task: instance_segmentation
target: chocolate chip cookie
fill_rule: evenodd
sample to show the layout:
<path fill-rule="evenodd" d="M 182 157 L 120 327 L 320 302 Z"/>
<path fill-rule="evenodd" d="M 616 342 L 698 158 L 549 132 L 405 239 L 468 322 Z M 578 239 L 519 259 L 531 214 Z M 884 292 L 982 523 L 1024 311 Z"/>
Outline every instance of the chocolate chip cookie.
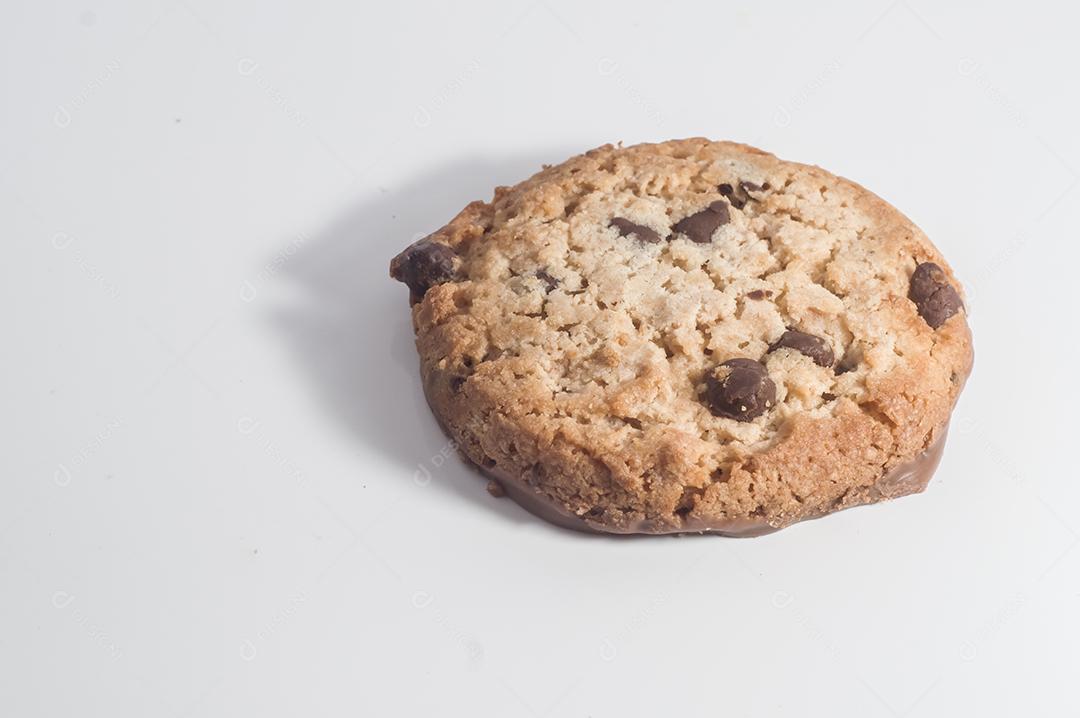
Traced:
<path fill-rule="evenodd" d="M 437 418 L 467 458 L 498 483 L 492 485 L 536 513 L 567 527 L 613 533 L 707 532 L 752 536 L 845 508 L 921 491 L 937 466 L 950 414 L 972 365 L 972 343 L 959 284 L 940 253 L 914 224 L 890 205 L 853 182 L 740 144 L 689 139 L 628 147 L 603 146 L 542 171 L 513 187 L 498 187 L 491 202 L 472 202 L 445 226 L 392 259 L 390 273 L 409 287 L 424 390 Z"/>

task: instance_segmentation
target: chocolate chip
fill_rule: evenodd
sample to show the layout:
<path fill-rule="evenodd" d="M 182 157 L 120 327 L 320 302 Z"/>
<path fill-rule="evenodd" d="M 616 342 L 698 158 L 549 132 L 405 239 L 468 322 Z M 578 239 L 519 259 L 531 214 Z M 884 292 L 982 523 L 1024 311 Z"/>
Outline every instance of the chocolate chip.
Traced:
<path fill-rule="evenodd" d="M 742 209 L 745 205 L 749 198 L 744 190 L 740 187 L 738 191 L 730 184 L 726 183 L 718 185 L 718 190 L 720 194 L 727 198 L 735 208 Z"/>
<path fill-rule="evenodd" d="M 938 329 L 946 320 L 958 312 L 963 306 L 958 293 L 948 282 L 946 274 L 939 265 L 931 262 L 918 264 L 910 279 L 909 297 L 915 304 L 919 313 L 931 328 Z"/>
<path fill-rule="evenodd" d="M 842 375 L 854 371 L 858 366 L 859 362 L 857 358 L 850 356 L 845 356 L 834 369 L 834 373 L 837 375 Z"/>
<path fill-rule="evenodd" d="M 449 246 L 432 241 L 427 237 L 411 245 L 393 259 L 390 266 L 391 277 L 406 284 L 410 289 L 415 300 L 421 298 L 432 286 L 455 279 L 457 256 Z"/>
<path fill-rule="evenodd" d="M 733 187 L 731 184 L 725 183 L 719 185 L 718 190 L 720 194 L 727 198 L 734 207 L 738 209 L 743 209 L 748 201 L 754 198 L 748 193 L 766 191 L 769 187 L 768 182 L 761 185 L 746 181 L 740 181 L 737 187 Z"/>
<path fill-rule="evenodd" d="M 544 270 L 538 270 L 535 274 L 536 278 L 540 279 L 546 286 L 546 291 L 550 292 L 559 286 L 559 281 Z"/>
<path fill-rule="evenodd" d="M 789 329 L 773 344 L 768 348 L 770 353 L 782 348 L 788 348 L 799 352 L 810 358 L 819 366 L 828 367 L 832 366 L 835 360 L 834 353 L 829 344 L 822 338 L 811 334 Z"/>
<path fill-rule="evenodd" d="M 709 243 L 715 230 L 722 225 L 727 223 L 730 219 L 727 203 L 722 200 L 717 200 L 701 211 L 684 218 L 674 225 L 673 231 L 684 234 L 695 243 Z"/>
<path fill-rule="evenodd" d="M 746 294 L 746 298 L 753 300 L 762 300 L 767 297 L 771 297 L 773 293 L 772 290 L 768 290 L 756 289 L 758 290 L 753 290 Z"/>
<path fill-rule="evenodd" d="M 761 415 L 775 404 L 776 387 L 762 363 L 746 358 L 736 358 L 724 362 L 713 372 L 706 377 L 704 398 L 711 412 L 717 416 L 747 422 Z"/>
<path fill-rule="evenodd" d="M 648 243 L 658 243 L 662 240 L 657 232 L 648 227 L 633 222 L 627 219 L 620 217 L 614 217 L 611 221 L 609 226 L 615 227 L 622 236 L 636 235 L 639 240 Z"/>

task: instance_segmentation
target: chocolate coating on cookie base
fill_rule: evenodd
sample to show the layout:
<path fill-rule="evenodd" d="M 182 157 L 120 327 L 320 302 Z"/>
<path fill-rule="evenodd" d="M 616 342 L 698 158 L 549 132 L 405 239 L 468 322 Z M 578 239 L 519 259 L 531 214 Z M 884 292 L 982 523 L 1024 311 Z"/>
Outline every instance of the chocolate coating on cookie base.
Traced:
<path fill-rule="evenodd" d="M 914 459 L 900 464 L 884 474 L 869 488 L 864 500 L 844 507 L 831 508 L 801 517 L 793 521 L 775 526 L 759 518 L 746 517 L 709 521 L 687 517 L 679 528 L 672 528 L 648 519 L 617 527 L 591 521 L 561 509 L 518 477 L 496 467 L 489 468 L 479 465 L 462 455 L 466 462 L 481 474 L 496 482 L 504 494 L 533 515 L 558 526 L 584 533 L 616 535 L 655 535 L 706 534 L 735 538 L 750 538 L 770 534 L 795 523 L 823 517 L 836 511 L 921 492 L 926 488 L 941 460 L 948 430 L 947 424 L 931 444 Z M 439 419 L 439 427 L 449 436 L 453 436 Z M 430 404 L 427 383 L 424 383 L 425 396 Z"/>
<path fill-rule="evenodd" d="M 533 515 L 564 528 L 587 533 L 623 535 L 656 535 L 707 534 L 735 538 L 749 538 L 766 535 L 800 522 L 820 518 L 842 509 L 832 509 L 805 516 L 790 524 L 775 526 L 757 518 L 734 518 L 716 521 L 686 520 L 683 526 L 675 529 L 663 527 L 649 520 L 639 521 L 624 527 L 616 528 L 592 522 L 561 510 L 519 479 L 502 470 L 484 468 L 469 461 L 471 465 L 484 475 L 500 484 L 504 493 Z M 914 459 L 899 465 L 885 474 L 871 486 L 866 501 L 845 508 L 876 503 L 883 500 L 921 492 L 926 488 L 941 460 L 946 438 L 947 428 L 928 448 Z"/>

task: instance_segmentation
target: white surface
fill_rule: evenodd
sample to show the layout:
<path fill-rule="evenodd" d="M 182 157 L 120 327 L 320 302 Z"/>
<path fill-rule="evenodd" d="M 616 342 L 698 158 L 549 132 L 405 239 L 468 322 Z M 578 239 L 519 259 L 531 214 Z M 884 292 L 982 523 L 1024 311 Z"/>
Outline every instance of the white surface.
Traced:
<path fill-rule="evenodd" d="M 1080 567 L 1076 441 L 1076 217 L 1080 210 L 1076 19 L 1063 3 L 945 3 L 757 4 L 623 2 L 585 7 L 573 2 L 232 4 L 184 2 L 7 5 L 0 35 L 0 214 L 3 224 L 3 477 L 0 493 L 0 708 L 2 716 L 323 716 L 417 714 L 561 716 L 822 714 L 845 716 L 1078 714 Z M 978 357 L 938 476 L 927 494 L 810 523 L 759 540 L 589 538 L 554 529 L 484 492 L 484 483 L 449 453 L 420 393 L 404 288 L 386 277 L 391 255 L 494 187 L 605 141 L 634 142 L 695 135 L 739 139 L 856 179 L 906 211 L 938 244 L 969 288 Z"/>

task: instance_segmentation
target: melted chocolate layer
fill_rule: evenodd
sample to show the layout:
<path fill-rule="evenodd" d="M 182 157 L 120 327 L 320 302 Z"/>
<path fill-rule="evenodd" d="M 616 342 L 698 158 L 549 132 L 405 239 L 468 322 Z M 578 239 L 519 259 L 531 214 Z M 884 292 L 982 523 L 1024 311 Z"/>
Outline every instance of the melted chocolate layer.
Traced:
<path fill-rule="evenodd" d="M 507 496 L 531 513 L 547 521 L 565 528 L 590 533 L 659 535 L 664 534 L 713 534 L 726 537 L 749 538 L 769 534 L 791 525 L 773 526 L 762 519 L 750 518 L 734 518 L 708 522 L 696 519 L 688 519 L 678 528 L 661 527 L 646 519 L 618 529 L 591 522 L 562 510 L 537 491 L 502 470 L 481 467 L 469 461 L 471 465 L 484 475 L 499 482 Z M 932 477 L 941 459 L 947 432 L 947 428 L 928 448 L 914 459 L 899 465 L 885 474 L 872 486 L 869 499 L 865 502 L 848 508 L 923 491 Z M 798 521 L 817 519 L 836 511 L 827 510 L 803 518 Z"/>
<path fill-rule="evenodd" d="M 688 518 L 677 528 L 662 526 L 647 518 L 622 527 L 612 527 L 577 516 L 561 508 L 519 478 L 497 468 L 487 468 L 468 461 L 480 473 L 497 482 L 508 496 L 529 512 L 549 522 L 568 529 L 595 534 L 638 535 L 683 534 L 709 534 L 729 537 L 748 538 L 772 533 L 792 524 L 774 526 L 760 518 L 745 517 L 710 521 Z M 947 424 L 932 444 L 912 460 L 898 465 L 883 475 L 871 486 L 866 501 L 843 508 L 850 508 L 923 491 L 929 482 L 941 460 L 948 429 Z M 822 517 L 841 509 L 827 509 L 798 519 L 804 521 Z M 449 435 L 441 421 L 440 426 Z"/>

